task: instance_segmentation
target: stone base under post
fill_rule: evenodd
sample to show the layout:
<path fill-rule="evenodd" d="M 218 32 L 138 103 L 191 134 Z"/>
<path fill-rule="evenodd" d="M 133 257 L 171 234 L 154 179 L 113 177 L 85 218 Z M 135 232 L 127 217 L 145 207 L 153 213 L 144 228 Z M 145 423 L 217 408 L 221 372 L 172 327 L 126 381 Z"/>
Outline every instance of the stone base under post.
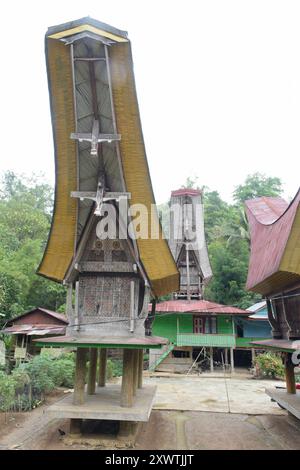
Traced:
<path fill-rule="evenodd" d="M 72 418 L 74 419 L 70 419 L 70 434 L 79 435 L 81 434 L 82 419 L 76 419 Z"/>

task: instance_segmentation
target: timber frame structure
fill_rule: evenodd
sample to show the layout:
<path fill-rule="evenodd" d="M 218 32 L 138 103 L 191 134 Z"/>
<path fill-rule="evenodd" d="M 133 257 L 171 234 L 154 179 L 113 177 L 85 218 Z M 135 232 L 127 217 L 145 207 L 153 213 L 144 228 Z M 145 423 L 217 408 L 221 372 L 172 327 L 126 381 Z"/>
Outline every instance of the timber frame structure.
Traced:
<path fill-rule="evenodd" d="M 169 247 L 163 237 L 157 212 L 153 211 L 154 199 L 143 139 L 135 86 L 130 42 L 125 32 L 88 17 L 47 29 L 45 41 L 49 91 L 55 153 L 56 173 L 55 202 L 52 224 L 48 241 L 38 274 L 67 285 L 67 313 L 69 324 L 65 335 L 37 341 L 42 346 L 77 348 L 74 394 L 51 406 L 49 412 L 56 416 L 71 418 L 71 432 L 78 432 L 82 419 L 99 419 L 129 422 L 147 421 L 151 411 L 155 391 L 154 387 L 142 387 L 143 350 L 162 347 L 167 341 L 163 338 L 145 335 L 145 321 L 148 316 L 148 304 L 150 299 L 179 289 L 179 275 Z M 132 216 L 120 206 L 130 207 L 135 204 L 143 204 L 155 221 L 159 235 L 158 239 L 147 238 L 129 237 L 128 226 Z M 106 383 L 107 350 L 112 348 L 123 349 L 123 371 L 121 387 Z M 110 211 L 116 215 L 118 225 L 114 235 L 102 236 L 105 232 L 101 223 L 107 214 L 110 221 Z M 89 364 L 87 387 L 85 381 L 88 360 Z"/>

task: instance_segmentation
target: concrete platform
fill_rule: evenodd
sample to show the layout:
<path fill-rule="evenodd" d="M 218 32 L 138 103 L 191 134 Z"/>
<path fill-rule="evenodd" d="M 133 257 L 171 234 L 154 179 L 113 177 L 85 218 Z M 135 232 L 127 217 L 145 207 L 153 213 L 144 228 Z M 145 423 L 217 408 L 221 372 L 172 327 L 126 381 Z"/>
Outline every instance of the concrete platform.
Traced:
<path fill-rule="evenodd" d="M 265 389 L 266 393 L 279 404 L 283 407 L 293 415 L 299 419 L 300 419 L 300 393 L 298 390 L 296 394 L 288 394 L 285 389 Z"/>
<path fill-rule="evenodd" d="M 86 402 L 82 405 L 73 405 L 73 394 L 71 394 L 48 407 L 47 412 L 54 417 L 63 419 L 66 418 L 91 419 L 124 421 L 147 422 L 149 418 L 153 405 L 157 386 L 145 386 L 137 391 L 133 407 L 129 408 L 120 406 L 120 398 L 121 392 L 120 385 L 114 384 L 108 384 L 104 387 L 98 387 L 95 395 L 86 395 Z"/>

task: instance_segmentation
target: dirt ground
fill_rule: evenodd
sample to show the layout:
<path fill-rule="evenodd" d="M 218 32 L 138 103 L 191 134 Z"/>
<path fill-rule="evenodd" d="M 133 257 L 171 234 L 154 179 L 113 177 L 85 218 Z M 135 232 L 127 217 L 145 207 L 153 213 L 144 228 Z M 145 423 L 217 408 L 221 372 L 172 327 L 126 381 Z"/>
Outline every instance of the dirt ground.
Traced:
<path fill-rule="evenodd" d="M 263 393 L 263 388 L 270 385 L 269 381 L 260 382 L 237 379 L 228 380 L 226 386 L 218 379 L 213 383 L 205 378 L 196 381 L 179 377 L 174 379 L 168 378 L 147 378 L 146 382 L 157 383 L 158 389 L 156 402 L 149 421 L 141 425 L 134 448 L 156 450 L 237 449 L 300 449 L 300 422 L 280 409 Z M 4 424 L 4 414 L 0 415 L 1 420 L 0 449 L 41 449 L 56 450 L 91 449 L 86 445 L 65 445 L 64 440 L 69 430 L 69 420 L 53 419 L 45 412 L 48 406 L 63 395 L 61 390 L 47 398 L 47 403 L 29 413 L 9 413 Z M 191 398 L 198 391 L 198 397 L 193 410 Z M 182 391 L 186 391 L 182 399 L 178 401 Z M 211 400 L 207 402 L 207 394 L 211 396 Z M 218 402 L 222 397 L 223 402 L 221 406 Z M 250 413 L 253 408 L 258 413 Z M 227 396 L 223 396 L 227 389 Z M 213 389 L 215 396 L 211 395 Z"/>

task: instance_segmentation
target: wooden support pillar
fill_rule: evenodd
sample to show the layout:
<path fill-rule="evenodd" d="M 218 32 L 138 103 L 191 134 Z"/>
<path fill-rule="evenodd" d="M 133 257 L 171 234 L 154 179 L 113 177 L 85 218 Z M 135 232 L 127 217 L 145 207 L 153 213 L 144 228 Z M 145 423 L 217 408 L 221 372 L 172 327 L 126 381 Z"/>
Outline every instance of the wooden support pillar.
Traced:
<path fill-rule="evenodd" d="M 256 366 L 255 365 L 255 359 L 256 355 L 255 352 L 255 348 L 251 348 L 252 362 L 252 367 Z"/>
<path fill-rule="evenodd" d="M 213 360 L 213 347 L 210 347 L 210 371 L 212 372 L 214 371 Z"/>
<path fill-rule="evenodd" d="M 138 388 L 141 389 L 143 385 L 143 375 L 144 357 L 144 353 L 143 349 L 140 349 L 139 351 L 138 372 Z"/>
<path fill-rule="evenodd" d="M 104 387 L 106 383 L 106 377 L 107 357 L 107 349 L 105 348 L 100 348 L 99 351 L 99 363 L 98 382 L 98 386 L 100 387 Z"/>
<path fill-rule="evenodd" d="M 84 403 L 84 392 L 85 386 L 86 368 L 87 350 L 84 348 L 77 348 L 76 355 L 76 367 L 75 371 L 74 390 L 73 403 L 76 405 L 80 405 Z"/>
<path fill-rule="evenodd" d="M 136 428 L 137 424 L 136 422 L 128 421 L 120 421 L 120 426 L 118 436 L 120 437 L 124 437 L 129 438 L 133 435 Z"/>
<path fill-rule="evenodd" d="M 234 371 L 234 349 L 232 348 L 230 348 L 230 357 L 231 373 L 235 372 Z"/>
<path fill-rule="evenodd" d="M 124 349 L 123 354 L 123 370 L 121 390 L 121 406 L 126 407 L 132 407 L 133 403 L 133 396 L 134 386 L 133 382 L 134 376 L 133 372 L 134 370 L 134 350 L 128 349 Z"/>
<path fill-rule="evenodd" d="M 228 348 L 225 348 L 225 366 L 227 369 L 228 363 Z"/>
<path fill-rule="evenodd" d="M 95 394 L 96 384 L 97 363 L 97 357 L 98 353 L 97 348 L 90 348 L 89 357 L 89 365 L 88 380 L 88 384 L 87 391 L 88 395 L 92 395 Z"/>
<path fill-rule="evenodd" d="M 286 383 L 287 393 L 294 394 L 296 394 L 296 390 L 295 377 L 294 368 L 295 366 L 292 361 L 292 354 L 290 353 L 286 353 L 285 358 L 285 371 Z"/>
<path fill-rule="evenodd" d="M 136 391 L 138 387 L 139 369 L 139 350 L 137 349 L 135 350 L 134 351 L 134 357 L 133 376 L 133 391 L 134 395 L 136 395 Z"/>

